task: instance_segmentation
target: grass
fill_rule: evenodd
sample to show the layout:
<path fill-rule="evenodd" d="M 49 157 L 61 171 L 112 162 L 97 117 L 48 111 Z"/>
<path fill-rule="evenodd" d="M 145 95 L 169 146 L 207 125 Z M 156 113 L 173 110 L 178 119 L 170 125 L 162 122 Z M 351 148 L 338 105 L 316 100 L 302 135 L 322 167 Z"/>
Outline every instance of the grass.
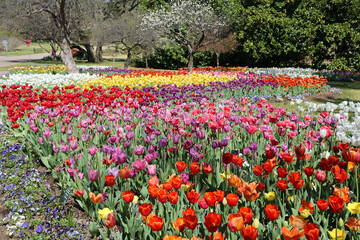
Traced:
<path fill-rule="evenodd" d="M 50 43 L 44 42 L 40 44 L 42 47 L 37 43 L 31 43 L 30 46 L 31 47 L 27 47 L 25 43 L 14 50 L 10 50 L 6 52 L 2 52 L 1 51 L 0 56 L 9 56 L 26 55 L 31 54 L 46 53 L 47 51 L 51 52 L 51 48 L 49 44 Z M 45 48 L 46 50 L 42 49 Z"/>
<path fill-rule="evenodd" d="M 75 61 L 77 65 L 96 66 L 108 66 L 112 67 L 113 66 L 117 68 L 124 68 L 124 60 L 118 60 L 114 62 L 112 61 L 106 60 L 102 62 L 98 63 L 90 63 L 86 61 L 88 60 L 77 60 Z M 49 61 L 41 60 L 37 60 L 39 61 L 34 61 L 20 64 L 21 66 L 32 65 L 56 65 L 54 61 L 50 60 Z M 8 71 L 9 69 L 19 65 L 16 65 L 12 66 L 0 67 L 0 71 Z M 60 61 L 59 60 L 58 65 L 65 65 Z"/>
<path fill-rule="evenodd" d="M 360 81 L 356 81 L 348 82 L 340 81 L 338 82 L 329 82 L 328 85 L 332 86 L 330 87 L 340 88 L 342 92 L 342 94 L 339 98 L 335 99 L 329 99 L 326 101 L 313 101 L 316 103 L 322 103 L 331 102 L 335 104 L 338 104 L 344 101 L 349 101 L 360 102 Z"/>

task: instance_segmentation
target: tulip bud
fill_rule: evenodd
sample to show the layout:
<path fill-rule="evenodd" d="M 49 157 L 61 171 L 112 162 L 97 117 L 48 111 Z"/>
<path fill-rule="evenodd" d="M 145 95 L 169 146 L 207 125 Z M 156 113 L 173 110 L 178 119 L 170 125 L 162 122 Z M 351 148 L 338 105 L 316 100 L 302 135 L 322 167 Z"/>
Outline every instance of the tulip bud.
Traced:
<path fill-rule="evenodd" d="M 255 218 L 252 224 L 253 227 L 258 228 L 259 228 L 260 224 L 259 220 L 256 218 Z"/>
<path fill-rule="evenodd" d="M 323 171 L 319 169 L 319 170 L 316 171 L 315 175 L 316 179 L 320 182 L 324 182 L 326 179 L 326 175 L 325 171 Z"/>
<path fill-rule="evenodd" d="M 338 224 L 339 222 L 339 227 L 342 227 L 344 224 L 344 222 L 342 218 L 340 218 Z"/>
<path fill-rule="evenodd" d="M 136 194 L 133 199 L 132 203 L 137 204 L 139 198 Z"/>
<path fill-rule="evenodd" d="M 288 225 L 289 225 L 287 221 L 284 221 L 283 224 L 283 226 L 288 227 Z"/>
<path fill-rule="evenodd" d="M 94 235 L 95 237 L 99 235 L 99 231 L 98 226 L 96 222 L 91 222 L 89 225 L 89 231 L 93 237 Z"/>
<path fill-rule="evenodd" d="M 225 207 L 227 204 L 227 202 L 226 197 L 225 199 L 224 197 L 222 202 Z"/>

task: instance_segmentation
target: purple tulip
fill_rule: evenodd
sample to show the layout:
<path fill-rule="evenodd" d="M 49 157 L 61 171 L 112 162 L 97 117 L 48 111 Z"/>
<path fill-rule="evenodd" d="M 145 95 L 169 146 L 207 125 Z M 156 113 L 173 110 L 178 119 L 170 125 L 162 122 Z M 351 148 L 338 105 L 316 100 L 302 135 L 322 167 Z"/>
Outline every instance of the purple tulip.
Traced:
<path fill-rule="evenodd" d="M 258 146 L 257 147 L 257 143 L 255 142 L 254 142 L 250 144 L 249 149 L 253 151 L 256 151 Z"/>
<path fill-rule="evenodd" d="M 132 163 L 133 168 L 137 171 L 141 171 L 146 167 L 147 163 L 145 160 L 141 159 L 137 159 L 136 161 Z"/>
<path fill-rule="evenodd" d="M 159 140 L 159 144 L 161 147 L 165 147 L 167 144 L 167 139 L 166 138 L 162 138 Z"/>
<path fill-rule="evenodd" d="M 126 133 L 126 138 L 130 140 L 134 138 L 134 132 L 130 131 Z"/>
<path fill-rule="evenodd" d="M 155 175 L 156 173 L 156 165 L 148 165 L 147 168 L 149 176 L 150 175 Z"/>
<path fill-rule="evenodd" d="M 144 155 L 144 150 L 145 150 L 143 146 L 141 145 L 139 145 L 135 147 L 134 150 L 134 154 L 138 156 L 142 155 L 143 153 Z"/>
<path fill-rule="evenodd" d="M 91 181 L 93 182 L 97 180 L 99 176 L 99 174 L 98 170 L 96 170 L 90 169 L 88 173 L 88 176 L 90 180 Z"/>
<path fill-rule="evenodd" d="M 181 173 L 182 182 L 185 184 L 187 184 L 189 180 L 189 174 L 190 173 L 185 172 Z"/>
<path fill-rule="evenodd" d="M 111 169 L 112 168 L 108 169 L 108 175 L 110 175 L 114 176 L 114 178 L 120 177 L 119 176 L 119 171 L 117 167 L 114 167 Z"/>
<path fill-rule="evenodd" d="M 95 147 L 91 147 L 93 148 L 88 148 L 89 154 L 93 156 L 97 153 L 96 152 Z"/>

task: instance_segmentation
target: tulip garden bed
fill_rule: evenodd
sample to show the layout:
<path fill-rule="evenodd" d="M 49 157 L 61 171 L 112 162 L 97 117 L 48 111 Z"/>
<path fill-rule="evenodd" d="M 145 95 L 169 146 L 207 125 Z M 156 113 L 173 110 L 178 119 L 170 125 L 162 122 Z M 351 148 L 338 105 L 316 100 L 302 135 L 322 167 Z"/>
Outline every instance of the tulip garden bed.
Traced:
<path fill-rule="evenodd" d="M 303 101 L 306 95 L 328 93 L 327 79 L 315 76 L 294 77 L 257 74 L 240 69 L 222 70 L 200 69 L 191 74 L 181 71 L 166 73 L 145 71 L 119 72 L 110 75 L 101 70 L 101 75 L 94 72 L 86 79 L 72 79 L 43 86 L 27 84 L 21 80 L 15 85 L 7 84 L 8 78 L 1 81 L 0 101 L 4 127 L 10 135 L 1 138 L 24 143 L 22 147 L 13 143 L 4 146 L 7 150 L 3 153 L 1 191 L 11 218 L 16 214 L 16 218 L 9 221 L 13 238 L 27 238 L 31 235 L 43 240 L 47 236 L 75 239 L 86 238 L 91 234 L 106 239 L 257 239 L 360 239 L 359 167 L 360 157 L 360 104 L 351 102 L 318 104 Z M 25 172 L 37 167 L 37 161 L 46 167 L 48 175 L 52 176 L 61 190 L 51 196 L 44 188 L 26 190 L 27 183 L 42 182 L 36 170 L 27 178 Z M 67 223 L 64 203 L 71 203 L 82 209 L 90 220 L 83 216 L 71 216 Z M 36 222 L 21 219 L 32 219 L 32 210 L 24 205 L 21 212 L 11 204 L 17 198 L 36 209 Z M 275 102 L 287 98 L 295 108 L 291 112 L 282 106 L 274 107 L 268 100 Z M 57 236 L 54 225 L 66 231 Z M 44 207 L 36 198 L 48 203 Z M 19 150 L 27 154 L 21 157 Z M 78 224 L 81 219 L 87 225 Z"/>

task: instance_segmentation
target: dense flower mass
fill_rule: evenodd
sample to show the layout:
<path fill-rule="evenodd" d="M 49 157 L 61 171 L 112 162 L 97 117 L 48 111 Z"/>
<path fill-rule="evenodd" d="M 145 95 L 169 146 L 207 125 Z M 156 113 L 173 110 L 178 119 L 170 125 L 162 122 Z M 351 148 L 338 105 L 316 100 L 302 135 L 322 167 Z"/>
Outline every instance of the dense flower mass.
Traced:
<path fill-rule="evenodd" d="M 332 110 L 315 111 L 315 106 L 303 107 L 300 100 L 295 102 L 302 111 L 288 111 L 282 107 L 276 107 L 268 102 L 265 95 L 282 96 L 307 91 L 312 94 L 326 89 L 326 79 L 319 77 L 291 78 L 287 76 L 273 76 L 240 73 L 241 69 L 230 71 L 212 71 L 202 69 L 193 73 L 159 74 L 136 74 L 119 72 L 110 77 L 103 68 L 103 75 L 98 82 L 85 80 L 80 84 L 37 89 L 30 85 L 4 85 L 0 93 L 4 122 L 13 133 L 24 138 L 30 149 L 37 152 L 42 162 L 61 183 L 68 185 L 79 204 L 94 220 L 90 231 L 101 234 L 103 238 L 125 236 L 130 239 L 177 239 L 265 239 L 270 236 L 274 239 L 314 239 L 343 238 L 347 235 L 358 237 L 359 178 L 360 149 L 355 141 L 350 142 L 340 134 L 345 117 L 350 121 L 350 117 Z M 358 111 L 354 107 L 354 119 L 358 119 Z"/>

